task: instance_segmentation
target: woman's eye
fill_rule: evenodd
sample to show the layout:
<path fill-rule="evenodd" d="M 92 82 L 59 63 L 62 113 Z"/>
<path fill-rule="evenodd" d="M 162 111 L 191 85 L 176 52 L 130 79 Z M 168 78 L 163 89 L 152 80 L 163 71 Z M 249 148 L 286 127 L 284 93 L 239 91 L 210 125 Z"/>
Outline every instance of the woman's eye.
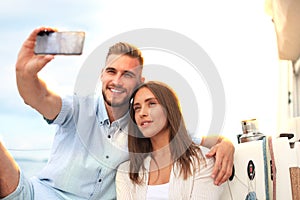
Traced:
<path fill-rule="evenodd" d="M 149 106 L 154 106 L 158 103 L 155 102 L 149 102 Z"/>
<path fill-rule="evenodd" d="M 135 107 L 132 109 L 136 112 L 141 108 L 139 107 Z"/>

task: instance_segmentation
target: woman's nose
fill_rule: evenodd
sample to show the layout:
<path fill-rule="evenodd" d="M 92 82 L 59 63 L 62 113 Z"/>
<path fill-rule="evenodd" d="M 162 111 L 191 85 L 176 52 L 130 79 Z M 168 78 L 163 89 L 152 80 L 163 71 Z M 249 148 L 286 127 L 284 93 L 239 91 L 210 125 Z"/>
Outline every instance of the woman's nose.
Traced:
<path fill-rule="evenodd" d="M 148 116 L 148 108 L 147 110 L 146 106 L 142 106 L 139 114 L 140 114 L 140 117 Z"/>

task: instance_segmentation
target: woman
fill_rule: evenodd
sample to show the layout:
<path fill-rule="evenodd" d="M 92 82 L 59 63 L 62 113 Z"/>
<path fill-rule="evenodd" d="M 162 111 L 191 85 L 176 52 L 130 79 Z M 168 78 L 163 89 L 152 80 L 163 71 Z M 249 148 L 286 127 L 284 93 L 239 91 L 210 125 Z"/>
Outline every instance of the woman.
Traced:
<path fill-rule="evenodd" d="M 222 186 L 218 186 L 214 185 L 211 175 L 214 163 L 214 159 L 208 159 L 203 156 L 207 150 L 194 144 L 188 134 L 183 119 L 178 99 L 173 91 L 166 85 L 162 83 L 152 81 L 142 85 L 137 89 L 133 95 L 130 110 L 131 119 L 129 125 L 128 147 L 130 160 L 120 165 L 116 177 L 117 199 L 136 199 L 140 200 L 161 199 L 219 199 L 223 190 Z"/>

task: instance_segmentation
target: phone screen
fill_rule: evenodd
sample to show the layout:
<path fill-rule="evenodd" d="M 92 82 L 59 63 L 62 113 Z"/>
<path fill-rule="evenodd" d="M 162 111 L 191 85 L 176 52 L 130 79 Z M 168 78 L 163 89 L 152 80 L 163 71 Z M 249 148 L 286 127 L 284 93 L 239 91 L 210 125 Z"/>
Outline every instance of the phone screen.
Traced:
<path fill-rule="evenodd" d="M 37 35 L 36 41 L 35 48 L 34 50 L 35 54 L 45 54 L 64 55 L 81 55 L 82 53 L 85 36 L 85 33 L 80 31 L 55 32 L 43 31 Z"/>

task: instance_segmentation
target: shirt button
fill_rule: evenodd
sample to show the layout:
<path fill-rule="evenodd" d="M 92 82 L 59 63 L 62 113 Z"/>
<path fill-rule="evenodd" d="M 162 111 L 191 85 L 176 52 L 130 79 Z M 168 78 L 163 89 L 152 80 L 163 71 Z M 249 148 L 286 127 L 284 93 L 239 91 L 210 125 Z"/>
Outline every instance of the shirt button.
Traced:
<path fill-rule="evenodd" d="M 107 154 L 106 158 L 108 159 L 109 157 Z"/>
<path fill-rule="evenodd" d="M 101 182 L 102 180 L 103 179 L 99 179 L 98 182 Z"/>
<path fill-rule="evenodd" d="M 109 140 L 111 137 L 111 135 L 108 135 Z"/>

